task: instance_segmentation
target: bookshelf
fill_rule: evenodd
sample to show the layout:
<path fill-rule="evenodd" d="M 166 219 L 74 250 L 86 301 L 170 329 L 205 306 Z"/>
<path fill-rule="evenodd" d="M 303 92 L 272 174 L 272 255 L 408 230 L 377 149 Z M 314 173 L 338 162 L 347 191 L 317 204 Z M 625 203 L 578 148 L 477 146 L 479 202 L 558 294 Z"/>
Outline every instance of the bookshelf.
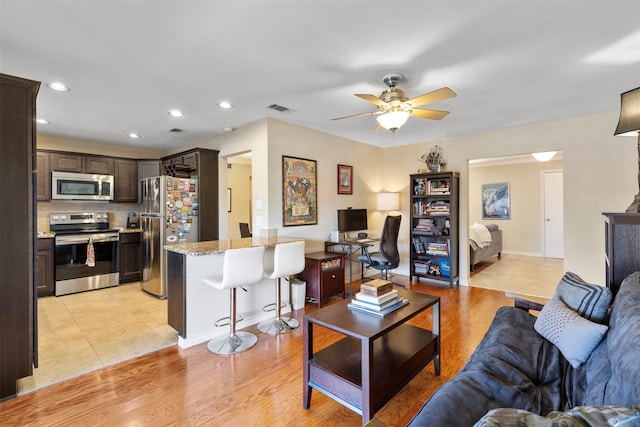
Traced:
<path fill-rule="evenodd" d="M 410 282 L 414 277 L 449 283 L 450 287 L 458 283 L 459 277 L 459 239 L 458 235 L 459 225 L 459 172 L 435 172 L 434 173 L 414 174 L 410 175 L 410 269 Z"/>

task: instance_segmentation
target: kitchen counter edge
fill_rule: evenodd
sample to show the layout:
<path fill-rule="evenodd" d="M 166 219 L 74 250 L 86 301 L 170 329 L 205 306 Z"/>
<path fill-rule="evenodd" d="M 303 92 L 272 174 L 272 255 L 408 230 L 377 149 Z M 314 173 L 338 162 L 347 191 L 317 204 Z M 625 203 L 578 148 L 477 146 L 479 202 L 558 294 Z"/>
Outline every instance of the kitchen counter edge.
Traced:
<path fill-rule="evenodd" d="M 174 244 L 165 246 L 166 250 L 186 255 L 197 256 L 201 256 L 215 254 L 222 254 L 227 250 L 262 246 L 266 248 L 273 247 L 278 244 L 305 240 L 303 238 L 287 237 L 249 237 L 246 238 L 188 243 Z"/>

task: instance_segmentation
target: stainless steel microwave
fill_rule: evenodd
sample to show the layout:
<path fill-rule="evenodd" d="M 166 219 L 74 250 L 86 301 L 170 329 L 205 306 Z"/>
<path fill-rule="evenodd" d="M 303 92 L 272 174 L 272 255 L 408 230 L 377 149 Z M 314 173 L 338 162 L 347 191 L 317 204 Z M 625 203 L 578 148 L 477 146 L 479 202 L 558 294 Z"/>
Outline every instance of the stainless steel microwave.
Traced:
<path fill-rule="evenodd" d="M 52 199 L 75 200 L 108 201 L 113 200 L 114 182 L 114 177 L 111 175 L 103 175 L 53 171 L 52 174 Z"/>

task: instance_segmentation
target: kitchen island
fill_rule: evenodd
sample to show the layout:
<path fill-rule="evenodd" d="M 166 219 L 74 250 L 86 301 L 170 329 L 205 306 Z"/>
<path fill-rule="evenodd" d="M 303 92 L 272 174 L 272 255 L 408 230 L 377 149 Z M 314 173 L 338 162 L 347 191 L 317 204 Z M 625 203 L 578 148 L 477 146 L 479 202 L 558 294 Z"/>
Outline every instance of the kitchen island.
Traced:
<path fill-rule="evenodd" d="M 227 321 L 218 322 L 221 318 L 228 317 L 230 309 L 230 299 L 229 290 L 219 290 L 205 283 L 204 278 L 222 274 L 224 256 L 225 250 L 261 246 L 265 247 L 265 266 L 272 265 L 274 249 L 277 244 L 305 240 L 300 238 L 284 237 L 252 237 L 247 238 L 166 245 L 167 255 L 167 278 L 168 324 L 178 331 L 178 345 L 182 348 L 187 348 L 221 335 L 230 333 Z M 236 305 L 238 314 L 244 318 L 236 323 L 238 330 L 275 316 L 274 312 L 262 311 L 265 305 L 275 302 L 274 280 L 263 279 L 260 283 L 246 287 L 246 292 L 238 289 Z M 288 281 L 282 281 L 282 298 L 287 304 L 290 300 Z M 282 308 L 282 314 L 291 311 L 291 305 Z"/>

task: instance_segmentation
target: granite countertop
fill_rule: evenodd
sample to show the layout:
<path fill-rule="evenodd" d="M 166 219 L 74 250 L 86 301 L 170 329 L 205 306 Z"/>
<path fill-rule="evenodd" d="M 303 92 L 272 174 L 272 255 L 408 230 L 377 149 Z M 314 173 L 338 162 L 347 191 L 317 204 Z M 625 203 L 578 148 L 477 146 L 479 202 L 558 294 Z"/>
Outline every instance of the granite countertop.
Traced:
<path fill-rule="evenodd" d="M 118 228 L 119 232 L 122 233 L 133 233 L 142 232 L 142 230 L 140 227 L 136 228 L 127 228 L 121 227 L 123 228 Z"/>
<path fill-rule="evenodd" d="M 287 237 L 250 237 L 246 238 L 212 241 L 207 241 L 191 243 L 185 243 L 169 245 L 164 246 L 166 250 L 186 255 L 199 256 L 224 253 L 227 249 L 235 249 L 262 246 L 267 247 L 273 247 L 278 244 L 282 243 L 286 243 L 304 240 L 303 238 Z"/>

